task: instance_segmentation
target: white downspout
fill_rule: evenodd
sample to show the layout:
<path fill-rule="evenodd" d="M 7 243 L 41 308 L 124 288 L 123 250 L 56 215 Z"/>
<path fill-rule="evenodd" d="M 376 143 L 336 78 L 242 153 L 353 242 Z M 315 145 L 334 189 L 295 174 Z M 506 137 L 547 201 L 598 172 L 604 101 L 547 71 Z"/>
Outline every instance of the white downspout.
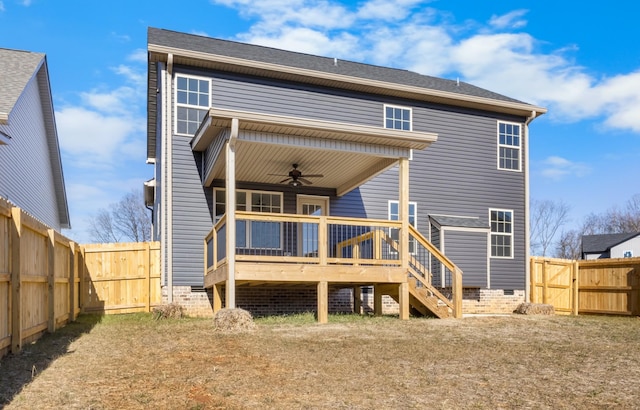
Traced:
<path fill-rule="evenodd" d="M 525 260 L 525 301 L 530 303 L 530 277 L 531 273 L 530 268 L 530 207 L 530 193 L 529 170 L 529 123 L 538 116 L 535 110 L 531 112 L 531 116 L 527 117 L 524 126 L 524 139 L 525 179 Z"/>
<path fill-rule="evenodd" d="M 167 150 L 166 161 L 167 176 L 165 189 L 167 200 L 167 206 L 165 210 L 165 214 L 167 219 L 167 286 L 168 304 L 173 302 L 173 222 L 172 214 L 173 210 L 172 195 L 173 184 L 172 171 L 172 151 L 173 131 L 172 120 L 174 110 L 172 104 L 172 92 L 173 54 L 169 53 L 167 57 L 167 80 L 165 83 L 165 110 L 167 122 L 166 134 L 167 138 Z"/>

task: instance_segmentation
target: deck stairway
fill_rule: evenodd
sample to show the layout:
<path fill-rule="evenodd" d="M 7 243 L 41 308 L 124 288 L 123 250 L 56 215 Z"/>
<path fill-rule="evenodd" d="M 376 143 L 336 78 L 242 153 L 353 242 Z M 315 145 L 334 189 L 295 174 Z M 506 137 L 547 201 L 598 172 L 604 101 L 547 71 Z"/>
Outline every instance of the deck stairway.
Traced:
<path fill-rule="evenodd" d="M 457 299 L 453 297 L 453 293 L 457 291 L 461 293 L 462 271 L 433 245 L 418 231 L 410 226 L 410 237 L 414 247 L 414 251 L 411 256 L 409 262 L 410 267 L 408 272 L 409 302 L 414 314 L 419 314 L 425 316 L 434 316 L 439 318 L 460 317 L 461 313 L 460 293 Z M 391 297 L 399 303 L 399 295 L 397 287 L 386 286 L 379 290 Z M 399 245 L 389 237 L 385 235 L 384 239 L 391 247 L 397 251 Z M 426 266 L 437 266 L 438 274 L 436 278 Z M 447 296 L 436 287 L 446 290 L 451 296 Z"/>

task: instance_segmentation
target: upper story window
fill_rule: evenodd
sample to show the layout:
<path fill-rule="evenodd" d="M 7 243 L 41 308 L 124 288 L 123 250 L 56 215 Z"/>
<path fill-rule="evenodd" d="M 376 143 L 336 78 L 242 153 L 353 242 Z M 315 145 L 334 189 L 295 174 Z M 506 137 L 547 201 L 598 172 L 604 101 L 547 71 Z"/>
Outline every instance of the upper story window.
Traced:
<path fill-rule="evenodd" d="M 384 105 L 385 117 L 385 128 L 412 131 L 412 109 L 407 107 Z"/>
<path fill-rule="evenodd" d="M 491 242 L 491 257 L 498 258 L 513 258 L 513 211 L 509 210 L 490 209 Z"/>
<path fill-rule="evenodd" d="M 503 122 L 498 122 L 498 169 L 507 170 L 521 171 L 521 125 L 519 124 Z"/>
<path fill-rule="evenodd" d="M 210 105 L 210 79 L 179 75 L 176 78 L 176 133 L 186 135 L 194 135 L 197 129 L 205 116 Z"/>

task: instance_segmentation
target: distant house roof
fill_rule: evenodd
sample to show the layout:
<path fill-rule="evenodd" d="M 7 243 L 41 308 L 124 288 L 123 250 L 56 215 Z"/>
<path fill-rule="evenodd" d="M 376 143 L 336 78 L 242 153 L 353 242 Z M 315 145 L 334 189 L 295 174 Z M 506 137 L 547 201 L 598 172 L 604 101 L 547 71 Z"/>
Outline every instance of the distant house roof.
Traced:
<path fill-rule="evenodd" d="M 634 233 L 601 234 L 593 235 L 582 235 L 582 254 L 600 253 L 607 252 L 613 247 L 630 239 L 640 235 L 639 231 Z"/>
<path fill-rule="evenodd" d="M 46 54 L 0 48 L 0 124 L 11 126 L 11 113 L 16 103 L 30 81 L 37 81 L 38 88 L 42 105 L 42 113 L 45 124 L 45 129 L 51 164 L 61 227 L 70 229 L 70 220 L 60 152 L 51 91 Z"/>
<path fill-rule="evenodd" d="M 468 228 L 485 229 L 489 229 L 488 223 L 482 221 L 478 218 L 472 217 L 458 217 L 454 216 L 434 215 L 429 215 L 430 220 L 435 223 L 440 227 L 451 227 Z"/>
<path fill-rule="evenodd" d="M 247 74 L 269 76 L 274 78 L 289 79 L 295 78 L 300 81 L 340 88 L 420 99 L 433 102 L 505 112 L 513 115 L 528 116 L 534 110 L 538 115 L 546 112 L 545 108 L 539 107 L 463 82 L 422 75 L 411 71 L 366 64 L 328 57 L 324 57 L 243 43 L 177 32 L 149 27 L 148 32 L 148 50 L 157 56 L 172 54 L 174 64 L 185 64 L 203 67 L 233 70 Z M 152 63 L 149 69 L 149 107 L 155 107 L 156 83 L 152 80 L 158 77 Z M 149 138 L 148 143 L 148 154 L 155 154 L 155 115 L 148 115 Z"/>

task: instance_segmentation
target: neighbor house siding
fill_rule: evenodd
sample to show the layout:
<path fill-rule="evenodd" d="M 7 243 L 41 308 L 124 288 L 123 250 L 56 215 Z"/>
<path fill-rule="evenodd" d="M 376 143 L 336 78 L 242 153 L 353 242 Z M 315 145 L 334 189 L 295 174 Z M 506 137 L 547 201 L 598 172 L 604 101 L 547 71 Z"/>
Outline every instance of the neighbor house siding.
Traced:
<path fill-rule="evenodd" d="M 618 245 L 611 247 L 610 252 L 610 258 L 624 258 L 624 251 L 632 251 L 632 257 L 640 257 L 640 236 L 635 237 L 630 239 Z"/>
<path fill-rule="evenodd" d="M 11 113 L 8 125 L 0 125 L 0 130 L 11 136 L 11 143 L 0 148 L 0 196 L 9 200 L 47 225 L 60 232 L 61 226 L 49 149 L 43 113 L 43 107 L 38 87 L 37 78 L 35 75 L 27 84 L 23 92 L 17 101 Z"/>

